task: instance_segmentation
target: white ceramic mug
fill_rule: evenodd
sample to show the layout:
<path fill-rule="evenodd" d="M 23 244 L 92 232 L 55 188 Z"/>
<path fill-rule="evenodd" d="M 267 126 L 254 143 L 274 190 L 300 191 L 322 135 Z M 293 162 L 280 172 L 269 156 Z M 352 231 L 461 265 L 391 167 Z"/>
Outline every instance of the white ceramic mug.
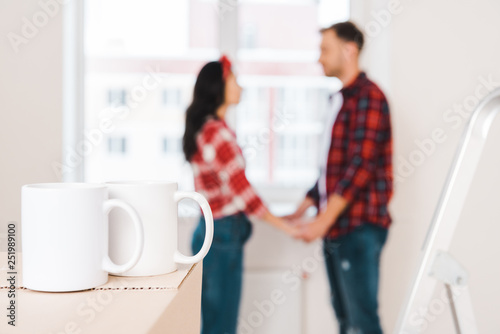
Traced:
<path fill-rule="evenodd" d="M 75 183 L 47 183 L 22 186 L 22 265 L 23 285 L 32 290 L 56 292 L 85 290 L 104 284 L 108 281 L 108 273 L 120 273 L 131 269 L 137 262 L 142 254 L 144 237 L 142 223 L 136 211 L 128 204 L 120 200 L 108 198 L 108 190 L 104 184 L 98 185 Z M 120 265 L 113 263 L 108 256 L 108 213 L 114 208 L 120 208 L 132 218 L 134 235 L 132 239 L 130 257 Z"/>
<path fill-rule="evenodd" d="M 133 205 L 141 217 L 144 227 L 145 240 L 143 253 L 137 265 L 129 271 L 119 274 L 123 276 L 148 276 L 165 274 L 175 271 L 178 263 L 189 264 L 201 262 L 210 249 L 213 236 L 213 219 L 210 207 L 205 198 L 200 193 L 178 191 L 177 183 L 149 181 L 133 181 L 131 182 L 107 182 L 110 197 L 124 200 Z M 206 226 L 206 233 L 203 246 L 195 256 L 184 256 L 178 249 L 178 202 L 185 198 L 194 199 L 201 207 L 205 218 Z M 110 257 L 118 263 L 129 257 L 131 251 L 129 244 L 133 234 L 130 225 L 126 223 L 128 217 L 117 211 L 110 214 Z"/>

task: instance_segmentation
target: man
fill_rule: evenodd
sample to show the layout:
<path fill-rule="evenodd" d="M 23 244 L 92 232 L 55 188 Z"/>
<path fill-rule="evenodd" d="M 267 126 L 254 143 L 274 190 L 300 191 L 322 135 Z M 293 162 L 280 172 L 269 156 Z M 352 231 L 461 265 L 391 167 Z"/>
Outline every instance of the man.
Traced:
<path fill-rule="evenodd" d="M 325 133 L 324 152 L 325 158 L 321 164 L 320 178 L 294 213 L 288 218 L 299 219 L 311 205 L 319 206 L 318 215 L 314 220 L 303 225 L 302 238 L 309 242 L 321 237 L 324 241 L 324 254 L 331 289 L 333 306 L 340 326 L 340 333 L 382 334 L 378 313 L 378 302 L 379 260 L 391 220 L 388 210 L 388 203 L 392 195 L 392 143 L 390 118 L 388 104 L 382 91 L 360 71 L 358 62 L 364 39 L 360 30 L 352 22 L 343 22 L 322 30 L 321 54 L 319 61 L 327 77 L 337 77 L 343 84 L 341 91 L 333 96 L 329 127 Z"/>

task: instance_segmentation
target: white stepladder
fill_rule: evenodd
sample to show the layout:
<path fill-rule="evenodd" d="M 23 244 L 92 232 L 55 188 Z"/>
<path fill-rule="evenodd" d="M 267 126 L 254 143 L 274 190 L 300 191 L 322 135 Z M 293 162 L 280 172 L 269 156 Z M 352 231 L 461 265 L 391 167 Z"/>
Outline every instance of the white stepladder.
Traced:
<path fill-rule="evenodd" d="M 422 254 L 417 273 L 405 302 L 395 329 L 395 334 L 410 334 L 421 333 L 427 325 L 425 316 L 429 319 L 429 307 L 438 281 L 444 283 L 447 294 L 446 299 L 450 306 L 456 333 L 461 334 L 477 334 L 478 332 L 468 287 L 468 272 L 447 252 L 449 248 L 465 202 L 466 197 L 474 176 L 493 121 L 500 112 L 500 89 L 496 89 L 480 102 L 472 115 L 464 132 L 461 141 L 441 195 L 424 243 L 422 249 Z"/>

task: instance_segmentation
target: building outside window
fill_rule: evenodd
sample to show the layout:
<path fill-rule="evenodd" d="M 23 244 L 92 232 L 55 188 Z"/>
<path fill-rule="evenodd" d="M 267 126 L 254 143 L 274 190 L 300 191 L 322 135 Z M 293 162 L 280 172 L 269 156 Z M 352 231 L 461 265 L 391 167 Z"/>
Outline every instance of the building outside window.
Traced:
<path fill-rule="evenodd" d="M 108 138 L 108 151 L 110 155 L 113 154 L 121 154 L 123 155 L 127 153 L 127 139 L 124 137 L 112 137 Z"/>
<path fill-rule="evenodd" d="M 162 150 L 164 154 L 169 155 L 182 155 L 182 139 L 178 137 L 166 137 L 162 138 Z"/>
<path fill-rule="evenodd" d="M 121 106 L 126 105 L 126 100 L 127 92 L 123 89 L 113 89 L 113 88 L 108 90 L 108 104 L 111 106 Z"/>
<path fill-rule="evenodd" d="M 168 107 L 177 108 L 181 105 L 182 97 L 182 91 L 178 88 L 167 88 L 163 90 L 163 105 L 164 105 Z"/>

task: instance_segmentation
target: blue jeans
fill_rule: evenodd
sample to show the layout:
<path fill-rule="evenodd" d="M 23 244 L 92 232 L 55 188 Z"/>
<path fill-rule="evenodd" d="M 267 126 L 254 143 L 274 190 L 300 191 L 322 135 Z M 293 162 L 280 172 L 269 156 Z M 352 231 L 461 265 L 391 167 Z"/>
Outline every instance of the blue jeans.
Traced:
<path fill-rule="evenodd" d="M 252 225 L 246 216 L 242 213 L 214 220 L 214 236 L 211 248 L 203 262 L 202 291 L 202 334 L 236 334 L 242 283 L 243 259 L 243 246 L 249 238 L 252 232 Z M 203 243 L 205 232 L 205 222 L 202 216 L 193 236 L 192 245 L 193 254 L 199 251 Z"/>
<path fill-rule="evenodd" d="M 324 239 L 324 252 L 326 265 L 331 291 L 331 299 L 340 328 L 340 334 L 381 334 L 382 331 L 378 314 L 378 298 L 379 266 L 380 254 L 387 238 L 388 230 L 371 224 L 364 224 L 346 235 L 333 239 Z"/>

